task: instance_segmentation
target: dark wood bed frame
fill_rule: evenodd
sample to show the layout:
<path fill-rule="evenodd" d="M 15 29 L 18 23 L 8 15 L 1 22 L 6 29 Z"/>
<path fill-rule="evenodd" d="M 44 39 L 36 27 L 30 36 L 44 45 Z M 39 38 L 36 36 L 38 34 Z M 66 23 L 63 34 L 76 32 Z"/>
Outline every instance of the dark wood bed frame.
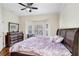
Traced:
<path fill-rule="evenodd" d="M 79 28 L 70 28 L 66 29 L 58 29 L 57 31 L 57 35 L 61 35 L 60 36 L 64 37 L 64 38 L 63 42 L 62 42 L 67 49 L 72 53 L 72 56 L 78 56 L 79 54 Z"/>
<path fill-rule="evenodd" d="M 65 38 L 64 39 L 62 42 L 63 45 L 64 43 L 64 45 L 72 54 L 72 56 L 78 56 L 79 54 L 79 28 L 70 28 L 66 29 L 58 29 L 57 31 L 57 35 L 59 35 Z M 17 52 L 11 52 L 11 56 L 33 56 L 31 55 L 24 54 Z"/>

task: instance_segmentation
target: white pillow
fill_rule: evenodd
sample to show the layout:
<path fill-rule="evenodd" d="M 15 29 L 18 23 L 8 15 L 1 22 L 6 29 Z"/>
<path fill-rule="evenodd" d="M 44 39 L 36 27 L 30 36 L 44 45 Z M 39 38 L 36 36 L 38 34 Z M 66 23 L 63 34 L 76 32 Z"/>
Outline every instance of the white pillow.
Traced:
<path fill-rule="evenodd" d="M 51 37 L 50 36 L 50 40 L 53 42 L 58 43 L 62 42 L 64 38 L 60 36 L 56 36 L 58 35 Z"/>

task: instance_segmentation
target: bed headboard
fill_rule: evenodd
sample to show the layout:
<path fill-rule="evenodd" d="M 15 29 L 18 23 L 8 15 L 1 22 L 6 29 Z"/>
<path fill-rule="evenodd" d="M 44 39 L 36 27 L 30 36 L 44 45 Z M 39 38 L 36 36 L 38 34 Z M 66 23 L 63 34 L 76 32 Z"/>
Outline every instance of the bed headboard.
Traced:
<path fill-rule="evenodd" d="M 75 56 L 79 55 L 79 28 L 69 28 L 67 29 L 58 29 L 57 31 L 57 35 L 64 37 L 64 40 L 62 42 L 66 47 L 72 54 L 74 56 Z"/>

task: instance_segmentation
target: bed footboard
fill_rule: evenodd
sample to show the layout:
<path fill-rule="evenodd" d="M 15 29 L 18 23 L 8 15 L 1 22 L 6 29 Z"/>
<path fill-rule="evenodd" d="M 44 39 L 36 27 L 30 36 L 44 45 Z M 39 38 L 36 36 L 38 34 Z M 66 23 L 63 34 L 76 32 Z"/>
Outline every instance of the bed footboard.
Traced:
<path fill-rule="evenodd" d="M 34 56 L 32 55 L 24 54 L 16 52 L 11 52 L 11 54 L 9 55 L 14 56 Z"/>

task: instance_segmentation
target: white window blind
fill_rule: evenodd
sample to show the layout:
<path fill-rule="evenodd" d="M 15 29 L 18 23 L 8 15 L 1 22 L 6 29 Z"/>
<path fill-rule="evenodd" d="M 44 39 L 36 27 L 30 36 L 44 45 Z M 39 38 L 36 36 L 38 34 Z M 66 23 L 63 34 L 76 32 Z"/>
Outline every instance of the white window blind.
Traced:
<path fill-rule="evenodd" d="M 28 34 L 34 34 L 36 36 L 48 36 L 50 34 L 48 32 L 49 28 L 49 24 L 47 22 L 43 21 L 38 21 L 30 23 L 30 25 L 28 27 Z"/>

